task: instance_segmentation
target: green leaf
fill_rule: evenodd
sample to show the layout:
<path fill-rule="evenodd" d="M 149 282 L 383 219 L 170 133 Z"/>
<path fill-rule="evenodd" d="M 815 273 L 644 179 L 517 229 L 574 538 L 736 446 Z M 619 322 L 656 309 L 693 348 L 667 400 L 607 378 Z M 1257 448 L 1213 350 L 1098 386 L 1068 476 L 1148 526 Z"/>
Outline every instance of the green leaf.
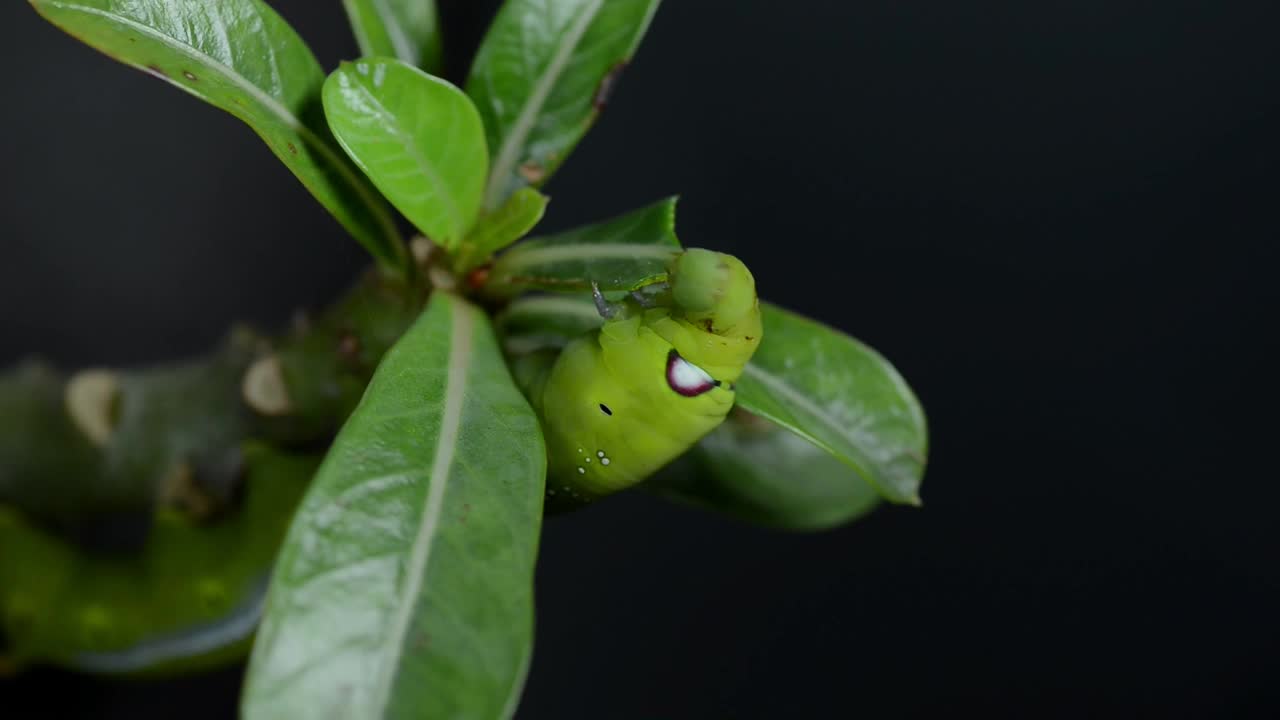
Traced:
<path fill-rule="evenodd" d="M 786 530 L 808 531 L 824 529 L 844 524 L 871 511 L 881 500 L 871 485 L 855 475 L 844 463 L 802 437 L 737 408 L 726 421 L 686 455 L 648 481 L 645 487 L 669 498 L 726 514 L 748 522 Z"/>
<path fill-rule="evenodd" d="M 383 193 L 423 234 L 452 252 L 476 220 L 486 173 L 487 153 L 480 116 L 466 95 L 449 83 L 396 60 L 377 58 L 342 64 L 324 84 L 323 101 L 328 122 L 340 144 Z"/>
<path fill-rule="evenodd" d="M 927 430 L 923 411 L 907 384 L 882 356 L 853 338 L 814 321 L 763 302 L 764 339 L 737 385 L 737 405 L 803 436 L 841 460 L 888 499 L 897 503 L 920 504 L 919 491 L 927 457 Z"/>
<path fill-rule="evenodd" d="M 485 200 L 486 207 L 497 207 L 509 193 L 525 185 L 539 186 L 558 168 L 603 108 L 620 72 L 633 55 L 659 4 L 656 0 L 507 0 L 496 16 L 478 52 L 465 88 L 483 114 L 489 145 L 494 154 Z"/>
<path fill-rule="evenodd" d="M 394 57 L 406 63 L 433 73 L 439 70 L 442 57 L 442 52 L 436 0 L 343 0 L 354 35 L 363 57 L 377 56 Z"/>
<path fill-rule="evenodd" d="M 532 188 L 522 188 L 510 196 L 504 204 L 496 210 L 482 214 L 460 248 L 457 264 L 461 271 L 465 271 L 485 262 L 496 252 L 525 236 L 542 219 L 549 199 Z"/>
<path fill-rule="evenodd" d="M 496 320 L 497 329 L 502 340 L 504 349 L 509 353 L 520 354 L 542 349 L 559 349 L 572 340 L 599 327 L 604 322 L 590 296 L 584 295 L 537 295 L 520 297 L 510 302 Z"/>
<path fill-rule="evenodd" d="M 533 575 L 541 520 L 546 456 L 536 416 L 512 381 L 485 315 L 461 299 L 437 290 L 423 315 L 383 359 L 362 401 L 336 439 L 291 527 L 272 579 L 265 619 L 253 652 L 242 703 L 244 718 L 509 717 L 519 696 L 531 652 L 533 623 Z"/>
<path fill-rule="evenodd" d="M 589 290 L 593 280 L 605 291 L 629 291 L 667 279 L 666 263 L 682 249 L 674 231 L 676 198 L 672 197 L 613 219 L 554 235 L 531 239 L 518 244 L 496 260 L 487 280 L 486 289 L 499 295 L 529 289 L 568 291 Z"/>
<path fill-rule="evenodd" d="M 30 0 L 37 11 L 56 26 L 111 57 L 160 78 L 246 122 L 301 182 L 381 264 L 390 269 L 407 273 L 412 266 L 393 217 L 381 199 L 334 146 L 317 108 L 324 73 L 309 49 L 286 22 L 261 0 L 221 0 L 217 2 L 179 2 L 172 0 Z"/>

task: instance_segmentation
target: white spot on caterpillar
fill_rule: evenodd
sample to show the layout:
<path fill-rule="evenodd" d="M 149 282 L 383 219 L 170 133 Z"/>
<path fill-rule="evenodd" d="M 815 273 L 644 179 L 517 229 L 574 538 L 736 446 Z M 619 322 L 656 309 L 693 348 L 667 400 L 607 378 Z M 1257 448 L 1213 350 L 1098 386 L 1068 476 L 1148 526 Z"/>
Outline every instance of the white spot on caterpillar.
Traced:
<path fill-rule="evenodd" d="M 605 452 L 603 451 L 598 451 L 597 454 L 598 457 L 603 458 L 605 457 Z"/>
<path fill-rule="evenodd" d="M 601 459 L 601 464 L 606 466 L 610 464 L 610 459 L 606 457 Z"/>
<path fill-rule="evenodd" d="M 586 457 L 585 460 L 586 463 L 588 463 L 592 462 L 592 459 L 590 457 Z"/>
<path fill-rule="evenodd" d="M 577 451 L 580 454 L 584 452 L 584 449 L 582 448 L 578 448 Z"/>
<path fill-rule="evenodd" d="M 582 467 L 580 465 L 577 469 L 580 475 L 581 474 L 585 474 L 586 470 Z"/>

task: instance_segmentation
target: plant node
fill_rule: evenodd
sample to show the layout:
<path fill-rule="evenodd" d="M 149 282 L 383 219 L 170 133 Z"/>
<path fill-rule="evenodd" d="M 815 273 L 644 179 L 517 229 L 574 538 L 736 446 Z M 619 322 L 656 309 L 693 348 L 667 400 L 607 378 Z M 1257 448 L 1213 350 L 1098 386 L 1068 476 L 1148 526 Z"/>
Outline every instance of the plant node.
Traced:
<path fill-rule="evenodd" d="M 102 369 L 89 369 L 75 374 L 66 385 L 64 396 L 67 411 L 77 428 L 97 447 L 107 446 L 116 425 L 117 403 L 120 391 L 119 375 L 113 371 Z"/>
<path fill-rule="evenodd" d="M 254 410 L 260 414 L 268 416 L 280 416 L 289 413 L 292 407 L 279 357 L 273 354 L 256 360 L 247 370 L 241 388 L 244 401 Z"/>

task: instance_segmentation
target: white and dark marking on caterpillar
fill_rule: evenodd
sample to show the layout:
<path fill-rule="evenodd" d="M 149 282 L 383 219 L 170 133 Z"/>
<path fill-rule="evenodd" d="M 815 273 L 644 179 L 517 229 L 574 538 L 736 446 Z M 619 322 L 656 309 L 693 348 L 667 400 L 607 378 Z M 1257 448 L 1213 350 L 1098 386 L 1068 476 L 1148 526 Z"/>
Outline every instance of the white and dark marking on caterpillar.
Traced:
<path fill-rule="evenodd" d="M 666 376 L 668 384 L 672 390 L 685 397 L 695 397 L 720 386 L 721 383 L 704 370 L 683 358 L 676 350 L 672 349 L 668 354 L 666 369 Z"/>

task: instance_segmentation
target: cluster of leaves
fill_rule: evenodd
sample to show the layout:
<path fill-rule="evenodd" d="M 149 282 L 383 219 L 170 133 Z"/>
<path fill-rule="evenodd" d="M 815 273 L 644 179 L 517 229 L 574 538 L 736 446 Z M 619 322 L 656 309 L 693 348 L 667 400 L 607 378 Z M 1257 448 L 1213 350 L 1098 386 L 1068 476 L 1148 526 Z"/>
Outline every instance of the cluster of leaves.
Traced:
<path fill-rule="evenodd" d="M 512 380 L 502 352 L 560 342 L 600 322 L 581 292 L 594 281 L 607 291 L 630 291 L 665 279 L 665 261 L 678 250 L 672 198 L 607 222 L 517 243 L 539 222 L 548 201 L 539 191 L 599 114 L 598 101 L 633 54 L 657 7 L 657 0 L 507 0 L 493 21 L 462 89 L 431 74 L 441 54 L 435 7 L 426 0 L 344 0 L 364 59 L 344 63 L 329 75 L 288 24 L 260 0 L 30 0 L 41 14 L 74 36 L 123 62 L 148 72 L 242 119 L 388 273 L 410 283 L 426 282 L 398 227 L 392 206 L 434 245 L 443 276 L 422 314 L 385 357 L 312 482 L 278 558 L 242 701 L 245 717 L 508 717 L 514 709 L 530 658 L 533 622 L 532 583 L 542 516 L 545 461 L 539 421 Z M 881 498 L 916 504 L 926 449 L 924 416 L 909 389 L 885 359 L 848 336 L 765 303 L 765 341 L 737 388 L 740 412 L 650 485 L 656 491 L 759 523 L 791 529 L 825 528 L 860 516 Z M 476 298 L 503 299 L 495 322 Z M 482 285 L 459 281 L 484 267 Z"/>

